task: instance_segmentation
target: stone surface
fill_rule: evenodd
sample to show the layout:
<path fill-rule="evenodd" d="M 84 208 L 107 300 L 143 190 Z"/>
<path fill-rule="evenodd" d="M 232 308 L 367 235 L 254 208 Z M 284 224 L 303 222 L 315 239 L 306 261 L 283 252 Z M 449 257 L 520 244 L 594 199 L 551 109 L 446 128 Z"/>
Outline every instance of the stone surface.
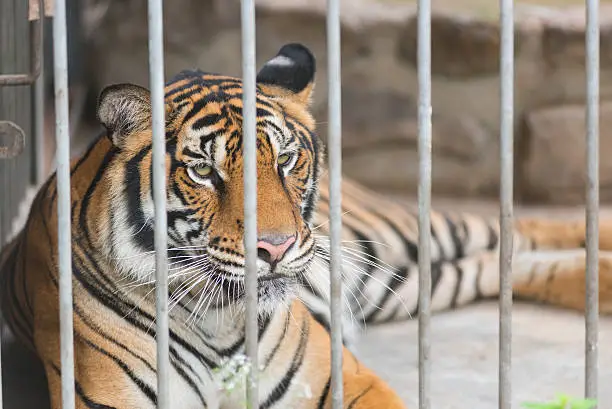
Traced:
<path fill-rule="evenodd" d="M 573 8 L 568 11 L 555 13 L 554 18 L 546 19 L 542 36 L 542 49 L 544 59 L 550 70 L 572 67 L 579 69 L 584 69 L 586 53 L 585 48 L 585 29 L 586 23 L 584 10 Z M 600 18 L 600 68 L 605 69 L 612 68 L 612 14 L 603 12 Z M 604 6 L 604 10 L 609 7 Z"/>
<path fill-rule="evenodd" d="M 524 198 L 531 201 L 542 202 L 584 203 L 586 180 L 585 166 L 586 162 L 585 109 L 583 105 L 563 105 L 529 112 L 526 116 L 526 144 L 522 159 L 524 165 L 521 170 L 525 173 L 520 177 L 525 181 Z M 612 163 L 606 159 L 612 152 L 612 102 L 606 102 L 600 105 L 600 172 L 601 200 L 608 201 L 612 199 Z"/>
<path fill-rule="evenodd" d="M 499 25 L 495 22 L 490 20 L 467 15 L 461 16 L 439 13 L 432 15 L 431 23 L 431 40 L 432 44 L 431 67 L 432 74 L 458 79 L 481 76 L 496 75 L 499 70 L 499 58 L 500 42 Z M 416 67 L 417 61 L 418 18 L 414 14 L 409 20 L 402 34 L 403 39 L 398 44 L 400 57 L 404 59 Z M 515 50 L 520 52 L 520 32 L 517 30 L 515 37 Z"/>
<path fill-rule="evenodd" d="M 414 1 L 341 0 L 344 173 L 369 186 L 391 194 L 414 193 L 417 185 L 417 115 L 418 85 L 416 65 L 416 10 Z M 461 7 L 454 3 L 452 10 L 435 4 L 432 20 L 432 117 L 433 191 L 438 194 L 472 198 L 495 197 L 499 191 L 499 38 L 496 8 Z M 573 104 L 579 106 L 585 102 L 584 43 L 584 10 L 582 5 L 574 7 L 532 7 L 518 2 L 515 9 L 515 65 L 514 107 L 516 148 L 514 161 L 516 172 L 515 195 L 518 200 L 539 200 L 543 203 L 557 203 L 584 196 L 584 190 L 571 176 L 571 183 L 559 185 L 560 180 L 548 180 L 552 172 L 541 172 L 534 164 L 553 161 L 542 149 L 527 151 L 525 147 L 534 146 L 526 117 L 540 110 Z M 235 0 L 175 0 L 166 13 L 165 46 L 166 75 L 170 77 L 182 69 L 196 67 L 206 71 L 241 75 L 239 3 Z M 105 84 L 128 81 L 148 85 L 146 0 L 110 1 L 107 14 L 98 13 L 88 41 L 89 88 L 98 92 Z M 327 111 L 326 0 L 257 0 L 257 62 L 259 67 L 286 42 L 299 41 L 310 47 L 317 57 L 317 84 L 313 106 L 321 137 L 326 140 Z M 612 5 L 603 1 L 600 7 L 601 53 L 600 94 L 603 102 L 612 100 Z M 566 161 L 562 174 L 577 175 L 583 172 L 583 151 L 577 148 Z M 612 186 L 602 184 L 602 201 L 612 201 Z M 572 132 L 581 128 L 577 117 L 575 122 L 567 123 Z M 534 193 L 558 190 L 561 185 L 564 192 L 552 195 Z"/>
<path fill-rule="evenodd" d="M 343 100 L 351 102 L 343 105 L 343 166 L 349 175 L 367 185 L 374 186 L 381 191 L 405 191 L 407 182 L 409 186 L 416 186 L 418 182 L 418 120 L 416 116 L 416 102 L 404 94 L 393 91 L 372 90 L 348 84 L 343 90 Z M 495 142 L 487 129 L 474 118 L 445 116 L 433 113 L 432 154 L 435 159 L 432 178 L 435 191 L 440 192 L 460 194 L 466 187 L 471 190 L 482 188 L 484 178 L 479 179 L 473 186 L 468 181 L 474 173 L 484 168 L 493 168 L 489 182 L 491 186 L 495 186 L 495 165 L 489 162 L 490 157 L 486 154 Z M 327 111 L 323 110 L 317 117 L 322 125 L 327 123 Z M 327 141 L 327 127 L 320 126 L 319 133 L 323 140 Z M 389 165 L 391 162 L 395 164 L 391 173 Z"/>

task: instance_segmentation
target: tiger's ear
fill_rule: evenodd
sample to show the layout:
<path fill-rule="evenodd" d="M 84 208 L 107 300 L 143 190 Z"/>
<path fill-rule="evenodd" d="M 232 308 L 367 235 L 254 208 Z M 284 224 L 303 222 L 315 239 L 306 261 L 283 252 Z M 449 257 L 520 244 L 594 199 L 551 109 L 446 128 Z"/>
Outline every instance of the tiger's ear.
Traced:
<path fill-rule="evenodd" d="M 118 84 L 106 87 L 101 93 L 98 101 L 97 116 L 102 125 L 107 129 L 110 138 L 115 146 L 122 147 L 126 138 L 134 132 L 144 130 L 151 127 L 151 112 L 150 93 L 146 88 L 131 84 Z"/>
<path fill-rule="evenodd" d="M 265 88 L 265 91 L 282 98 L 287 98 L 304 105 L 309 105 L 314 87 L 314 80 L 316 69 L 316 62 L 315 58 L 308 48 L 301 44 L 295 43 L 284 45 L 279 51 L 275 57 L 266 62 L 257 75 L 257 83 Z"/>

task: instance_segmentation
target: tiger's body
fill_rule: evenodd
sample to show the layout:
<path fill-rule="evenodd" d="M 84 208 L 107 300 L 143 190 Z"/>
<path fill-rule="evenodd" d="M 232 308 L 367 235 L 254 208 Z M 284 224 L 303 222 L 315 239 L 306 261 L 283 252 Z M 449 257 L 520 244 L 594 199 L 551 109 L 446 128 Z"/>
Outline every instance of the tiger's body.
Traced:
<path fill-rule="evenodd" d="M 227 381 L 219 368 L 244 350 L 243 223 L 243 174 L 241 150 L 241 82 L 235 78 L 185 71 L 166 86 L 166 125 L 170 314 L 170 384 L 173 408 L 242 408 L 244 401 L 244 390 L 223 391 L 219 384 Z M 151 189 L 151 115 L 148 91 L 130 84 L 109 87 L 101 94 L 98 116 L 107 130 L 71 168 L 72 248 L 76 408 L 154 408 L 157 400 L 156 375 L 153 220 Z M 314 76 L 314 57 L 301 45 L 287 45 L 258 74 L 258 259 L 260 388 L 260 408 L 330 408 L 330 339 L 329 335 L 326 223 L 328 218 L 327 179 L 322 170 L 322 156 L 308 107 Z M 404 408 L 396 394 L 352 355 L 351 323 L 404 319 L 417 313 L 417 224 L 413 213 L 346 180 L 343 184 L 344 239 L 350 241 L 342 251 L 347 304 L 343 358 L 344 402 L 347 409 Z M 24 228 L 2 252 L 0 270 L 2 311 L 13 332 L 36 351 L 46 369 L 53 409 L 61 408 L 57 240 L 57 183 L 53 175 L 39 190 Z M 451 308 L 498 292 L 497 228 L 495 221 L 469 215 L 432 213 L 433 310 Z M 520 220 L 515 229 L 516 257 L 514 289 L 517 295 L 579 309 L 584 296 L 578 282 L 584 275 L 584 257 L 573 254 L 569 257 L 542 257 L 536 250 L 581 249 L 585 230 L 578 224 Z M 604 259 L 600 266 L 602 312 L 610 312 L 610 264 Z M 607 230 L 602 230 L 602 249 L 612 248 Z"/>

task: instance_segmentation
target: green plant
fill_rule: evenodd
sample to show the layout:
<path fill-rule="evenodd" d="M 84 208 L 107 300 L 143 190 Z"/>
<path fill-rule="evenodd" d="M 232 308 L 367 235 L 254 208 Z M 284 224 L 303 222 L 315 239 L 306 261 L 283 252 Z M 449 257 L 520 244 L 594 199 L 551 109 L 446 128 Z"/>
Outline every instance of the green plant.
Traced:
<path fill-rule="evenodd" d="M 564 394 L 558 394 L 555 401 L 543 403 L 525 402 L 522 406 L 526 409 L 592 409 L 596 404 L 596 400 L 592 399 L 578 398 L 574 398 Z"/>

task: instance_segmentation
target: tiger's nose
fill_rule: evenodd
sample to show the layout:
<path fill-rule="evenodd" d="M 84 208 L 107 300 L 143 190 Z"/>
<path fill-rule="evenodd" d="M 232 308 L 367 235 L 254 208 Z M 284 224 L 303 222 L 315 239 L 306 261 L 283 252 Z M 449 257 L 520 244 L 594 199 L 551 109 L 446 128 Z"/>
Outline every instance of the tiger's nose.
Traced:
<path fill-rule="evenodd" d="M 289 249 L 296 241 L 296 235 L 273 233 L 265 233 L 259 235 L 257 244 L 258 256 L 260 259 L 271 265 L 278 263 L 284 256 Z"/>

